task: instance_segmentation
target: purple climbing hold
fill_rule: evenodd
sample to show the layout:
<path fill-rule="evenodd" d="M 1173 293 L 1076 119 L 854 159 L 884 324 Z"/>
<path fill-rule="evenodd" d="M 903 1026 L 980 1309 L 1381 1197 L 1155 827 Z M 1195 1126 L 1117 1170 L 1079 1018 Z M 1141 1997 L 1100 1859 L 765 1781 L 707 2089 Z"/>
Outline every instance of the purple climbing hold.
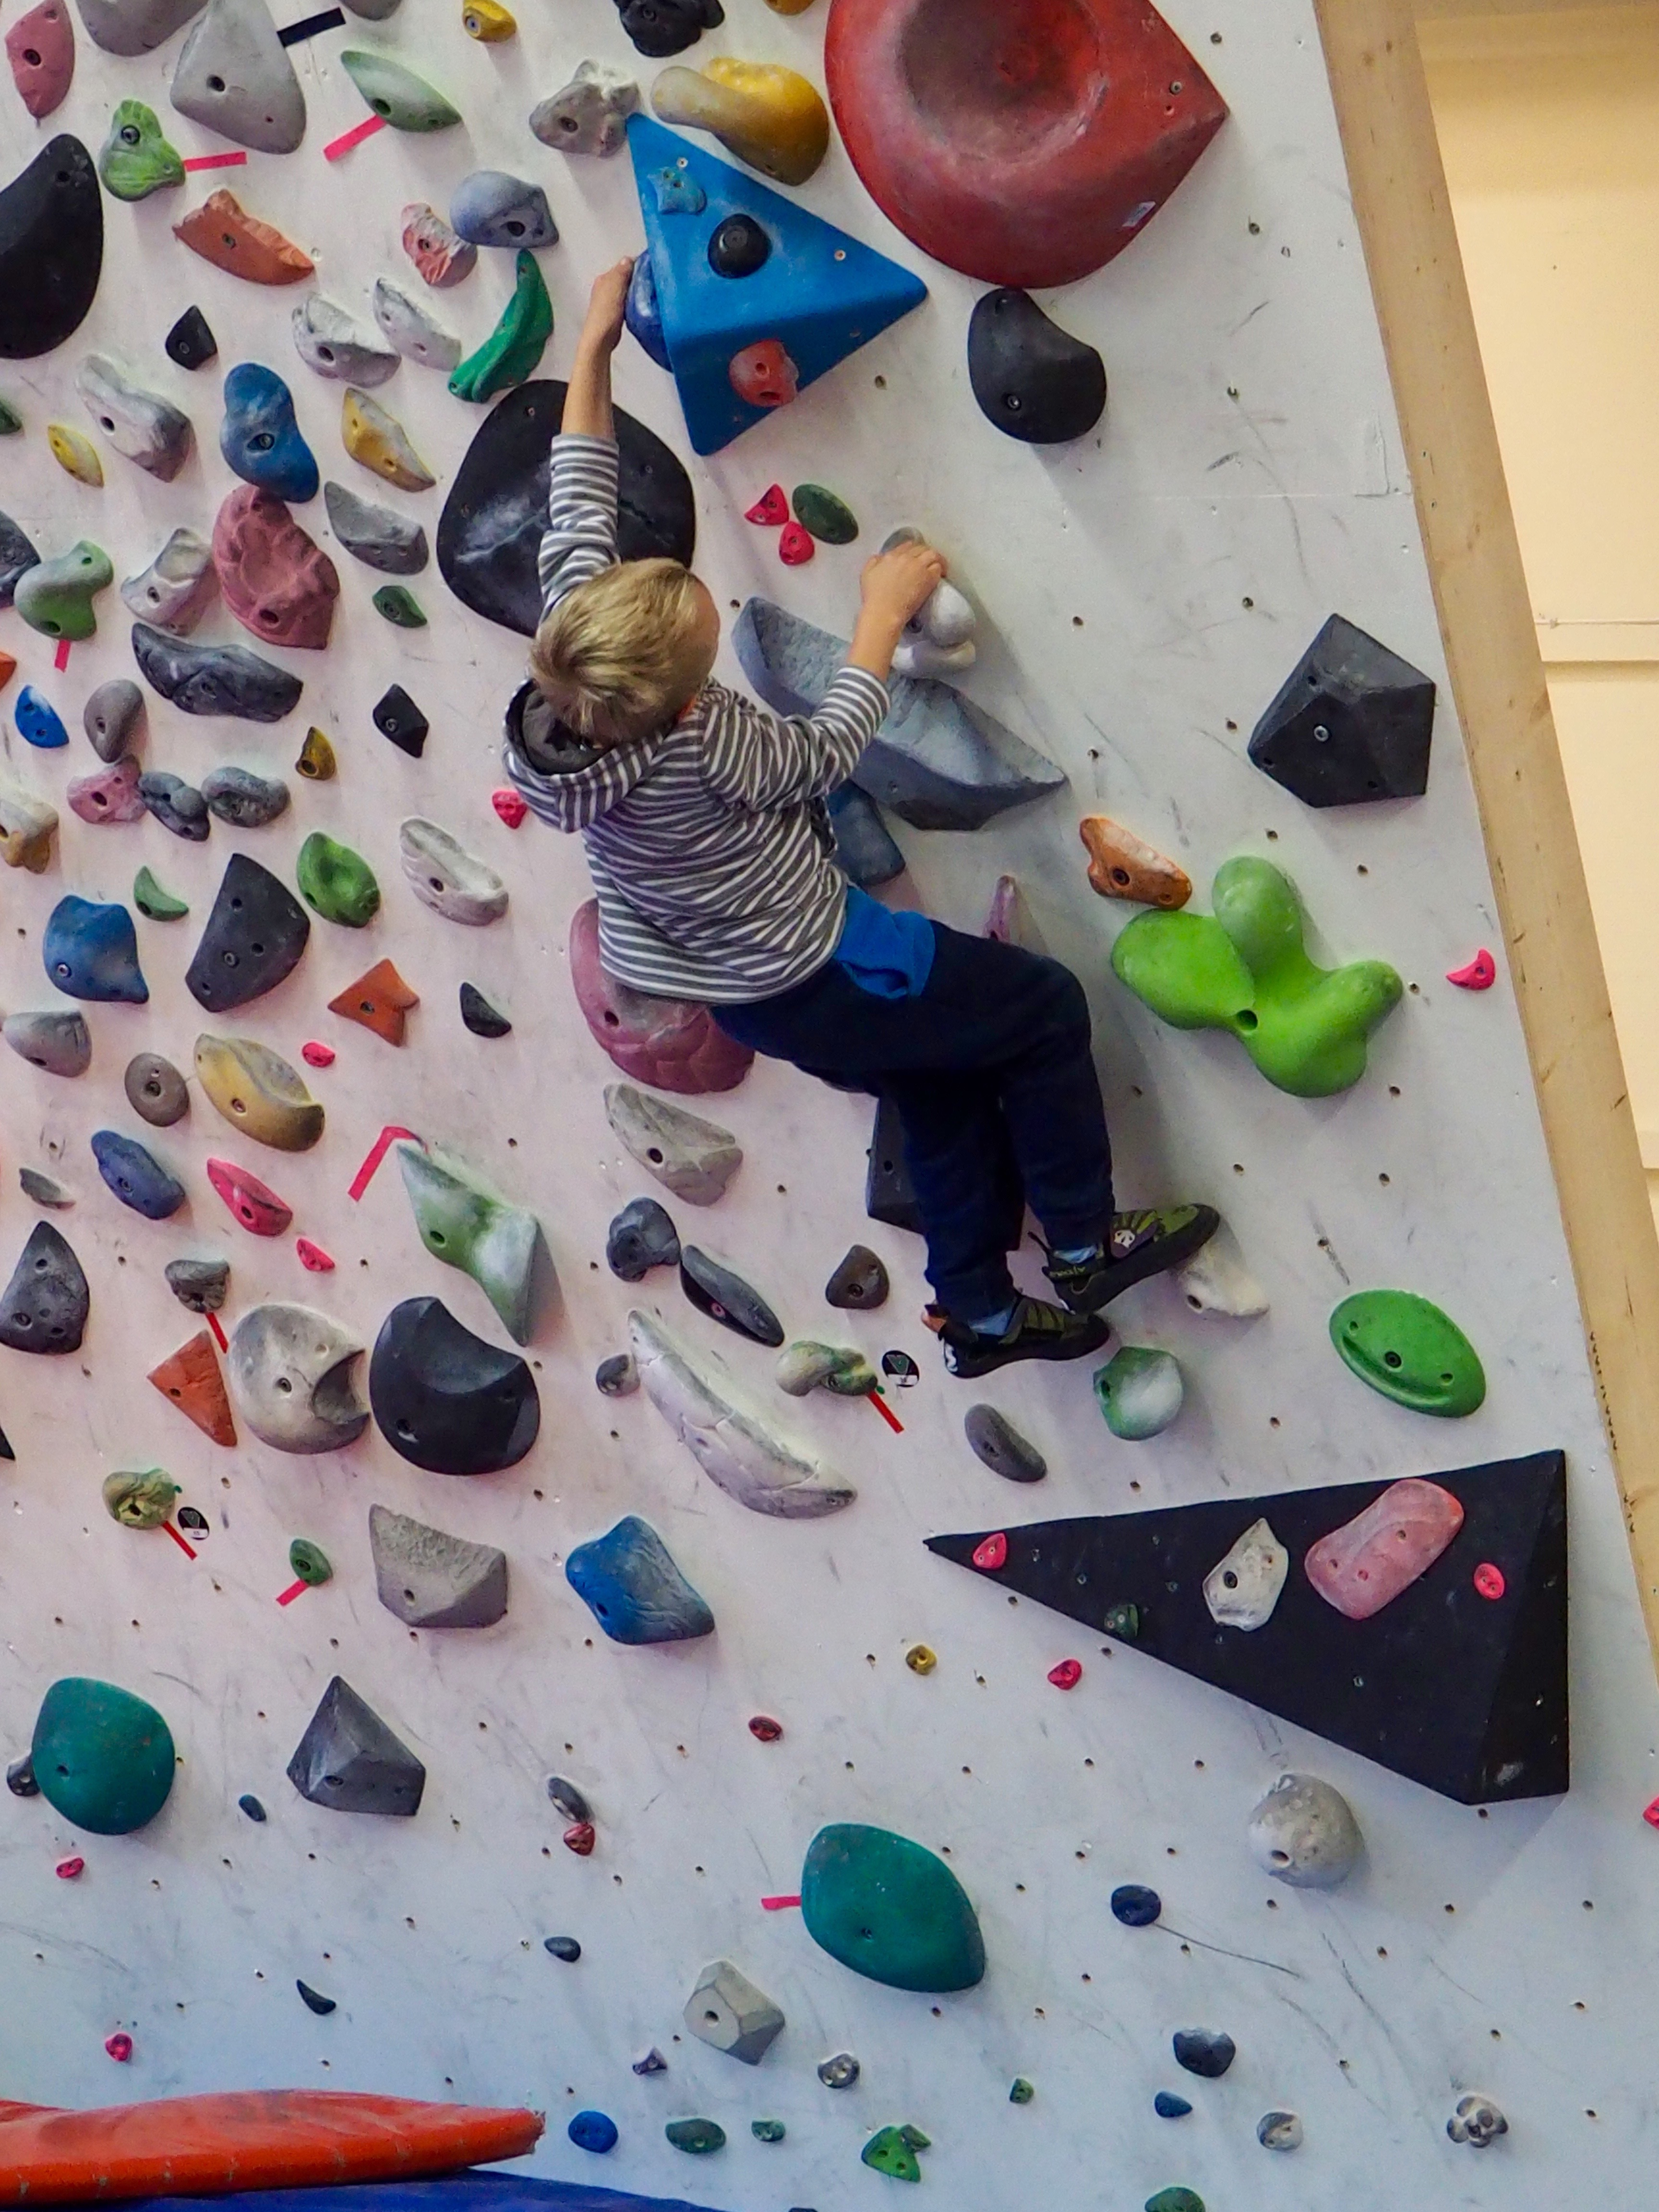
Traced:
<path fill-rule="evenodd" d="M 1121 1923 L 1130 1927 L 1141 1928 L 1154 1924 L 1161 1917 L 1162 1901 L 1157 1892 L 1143 1885 L 1121 1885 L 1112 1891 L 1109 1902 L 1112 1913 Z"/>

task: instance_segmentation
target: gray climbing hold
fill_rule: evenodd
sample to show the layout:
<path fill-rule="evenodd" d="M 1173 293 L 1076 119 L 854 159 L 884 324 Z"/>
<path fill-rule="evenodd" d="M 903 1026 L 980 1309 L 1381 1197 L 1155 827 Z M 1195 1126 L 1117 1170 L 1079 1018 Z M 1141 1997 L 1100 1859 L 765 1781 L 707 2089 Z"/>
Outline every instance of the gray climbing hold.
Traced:
<path fill-rule="evenodd" d="M 420 817 L 409 817 L 399 827 L 399 848 L 404 875 L 420 901 L 445 918 L 471 927 L 487 926 L 500 919 L 507 908 L 508 890 L 500 877 L 440 826 Z"/>
<path fill-rule="evenodd" d="M 382 335 L 398 355 L 417 364 L 448 374 L 460 362 L 462 349 L 459 338 L 439 323 L 424 304 L 386 277 L 376 279 L 372 295 L 373 315 Z"/>
<path fill-rule="evenodd" d="M 836 1267 L 825 1287 L 826 1302 L 841 1310 L 876 1310 L 885 1304 L 890 1288 L 887 1269 L 878 1255 L 861 1244 L 854 1244 Z"/>
<path fill-rule="evenodd" d="M 210 825 L 206 799 L 202 793 L 170 772 L 154 770 L 140 775 L 137 789 L 146 810 L 164 829 L 189 842 L 205 842 L 210 834 Z"/>
<path fill-rule="evenodd" d="M 297 705 L 303 689 L 301 679 L 247 650 L 234 645 L 189 646 L 142 621 L 133 625 L 132 648 L 142 675 L 160 696 L 191 714 L 230 716 L 266 724 L 280 720 Z"/>
<path fill-rule="evenodd" d="M 307 1455 L 343 1449 L 359 1437 L 370 1416 L 356 1395 L 354 1368 L 364 1348 L 360 1340 L 328 1316 L 296 1304 L 270 1303 L 254 1307 L 241 1317 L 231 1336 L 226 1365 L 229 1392 L 246 1427 L 275 1449 Z"/>
<path fill-rule="evenodd" d="M 825 2087 L 838 2091 L 854 2087 L 860 2078 L 861 2070 L 860 2060 L 851 2053 L 840 2052 L 825 2058 L 817 2068 L 817 2077 Z"/>
<path fill-rule="evenodd" d="M 139 1117 L 153 1127 L 170 1127 L 189 1113 L 189 1094 L 185 1078 L 175 1066 L 161 1054 L 146 1051 L 134 1056 L 125 1072 L 124 1088 L 129 1103 Z"/>
<path fill-rule="evenodd" d="M 550 148 L 571 155 L 609 156 L 626 144 L 628 118 L 640 108 L 640 86 L 626 70 L 592 58 L 580 62 L 570 82 L 538 104 L 528 119 L 532 135 Z"/>
<path fill-rule="evenodd" d="M 158 1220 L 170 1218 L 185 1200 L 185 1187 L 141 1142 L 108 1129 L 94 1132 L 89 1142 L 104 1183 L 120 1201 L 149 1219 Z"/>
<path fill-rule="evenodd" d="M 573 1964 L 580 1960 L 582 1954 L 580 1943 L 574 1937 L 553 1935 L 544 1939 L 544 1948 L 551 1956 L 563 1963 Z"/>
<path fill-rule="evenodd" d="M 1448 2120 L 1446 2132 L 1452 2142 L 1479 2148 L 1488 2147 L 1499 2136 L 1508 2132 L 1508 2121 L 1501 2110 L 1492 2099 L 1476 2092 L 1461 2098 L 1451 2118 Z"/>
<path fill-rule="evenodd" d="M 414 1629 L 487 1627 L 501 1620 L 507 1609 L 507 1559 L 501 1549 L 459 1538 L 375 1504 L 369 1510 L 369 1534 L 380 1603 Z"/>
<path fill-rule="evenodd" d="M 264 0 L 211 0 L 180 49 L 171 86 L 170 100 L 176 111 L 239 144 L 274 155 L 295 151 L 304 138 L 307 111 L 299 82 Z"/>
<path fill-rule="evenodd" d="M 626 1516 L 604 1536 L 574 1547 L 566 1562 L 566 1579 L 587 1606 L 606 1636 L 620 1644 L 640 1645 L 698 1638 L 714 1632 L 714 1619 L 706 1602 L 684 1577 L 659 1535 L 638 1516 Z"/>
<path fill-rule="evenodd" d="M 204 0 L 76 0 L 84 27 L 94 43 L 108 53 L 125 58 L 134 57 L 157 48 L 199 11 Z"/>
<path fill-rule="evenodd" d="M 173 530 L 149 568 L 122 583 L 119 594 L 131 612 L 143 621 L 180 637 L 193 630 L 218 588 L 210 544 L 198 532 L 182 526 Z"/>
<path fill-rule="evenodd" d="M 0 1033 L 11 1048 L 35 1067 L 70 1079 L 84 1073 L 91 1063 L 92 1048 L 90 1031 L 83 1016 L 76 1010 L 21 1012 L 7 1016 L 0 1027 Z"/>
<path fill-rule="evenodd" d="M 684 2008 L 683 2017 L 689 2030 L 701 2040 L 747 2064 L 757 2065 L 786 2024 L 783 2011 L 726 1959 L 710 1963 L 702 1970 Z"/>
<path fill-rule="evenodd" d="M 608 1085 L 604 1094 L 606 1115 L 613 1131 L 635 1159 L 665 1187 L 689 1203 L 707 1206 L 718 1201 L 742 1163 L 742 1150 L 731 1133 L 661 1098 L 642 1092 L 631 1084 Z"/>
<path fill-rule="evenodd" d="M 1233 2039 L 1223 2032 L 1196 2029 L 1177 2031 L 1171 2040 L 1176 2060 L 1184 2069 L 1206 2079 L 1218 2079 L 1227 2072 L 1236 2058 L 1237 2048 Z"/>
<path fill-rule="evenodd" d="M 23 1166 L 19 1168 L 19 1183 L 25 1195 L 37 1204 L 60 1210 L 70 1208 L 76 1203 L 76 1194 L 58 1179 L 30 1166 Z"/>
<path fill-rule="evenodd" d="M 164 1276 L 173 1296 L 190 1310 L 204 1315 L 222 1310 L 228 1293 L 230 1262 L 219 1259 L 204 1260 L 185 1258 L 166 1263 Z"/>
<path fill-rule="evenodd" d="M 975 1404 L 964 1415 L 964 1435 L 975 1455 L 994 1473 L 1013 1482 L 1031 1483 L 1042 1480 L 1048 1472 L 1046 1460 L 997 1409 L 987 1404 Z"/>
<path fill-rule="evenodd" d="M 1265 1518 L 1259 1518 L 1243 1533 L 1205 1579 L 1203 1589 L 1206 1607 L 1216 1624 L 1252 1632 L 1266 1626 L 1276 1608 L 1289 1571 L 1289 1554 Z"/>
<path fill-rule="evenodd" d="M 100 684 L 89 695 L 83 710 L 83 728 L 99 760 L 112 764 L 128 754 L 139 739 L 144 715 L 143 694 L 131 679 L 117 678 Z"/>
<path fill-rule="evenodd" d="M 0 1344 L 19 1351 L 58 1355 L 73 1352 L 81 1346 L 90 1306 L 89 1285 L 72 1248 L 52 1225 L 40 1221 L 33 1228 L 0 1301 Z"/>
<path fill-rule="evenodd" d="M 1364 1838 L 1350 1806 L 1339 1791 L 1318 1778 L 1288 1772 L 1277 1781 L 1252 1812 L 1247 1837 L 1255 1862 L 1270 1875 L 1296 1887 L 1331 1888 L 1340 1885 L 1352 1873 L 1364 1849 Z"/>
<path fill-rule="evenodd" d="M 322 488 L 330 525 L 340 544 L 365 564 L 382 573 L 400 575 L 420 574 L 427 566 L 430 554 L 423 526 L 391 508 L 363 498 L 337 483 L 327 481 Z"/>
<path fill-rule="evenodd" d="M 865 793 L 918 830 L 974 830 L 1007 809 L 1026 804 L 1063 787 L 1066 779 L 1059 769 L 989 716 L 941 683 L 897 677 L 890 684 L 890 714 L 859 763 L 853 780 Z M 844 642 L 761 599 L 750 599 L 732 630 L 732 644 L 750 684 L 775 709 L 787 715 L 812 714 L 847 658 Z"/>
<path fill-rule="evenodd" d="M 170 482 L 177 476 L 191 451 L 192 432 L 190 418 L 163 397 L 138 385 L 108 356 L 94 353 L 84 358 L 76 374 L 76 387 L 90 416 L 113 449 L 163 482 Z"/>
<path fill-rule="evenodd" d="M 213 769 L 204 779 L 200 793 L 212 815 L 235 828 L 249 829 L 264 826 L 282 815 L 289 808 L 290 796 L 288 786 L 279 779 L 267 778 L 242 767 L 227 764 Z"/>
<path fill-rule="evenodd" d="M 40 555 L 25 532 L 10 517 L 0 513 L 0 610 L 13 605 L 16 584 L 27 570 L 40 564 Z"/>
<path fill-rule="evenodd" d="M 696 1246 L 684 1247 L 680 1259 L 681 1285 L 691 1304 L 738 1334 L 771 1348 L 782 1346 L 786 1334 L 769 1304 L 744 1279 Z"/>
<path fill-rule="evenodd" d="M 666 2062 L 660 2052 L 653 2046 L 631 2063 L 631 2070 L 638 2076 L 644 2077 L 667 2070 Z"/>
<path fill-rule="evenodd" d="M 397 371 L 401 356 L 344 308 L 319 294 L 311 294 L 291 311 L 291 328 L 295 347 L 302 361 L 320 376 L 372 388 L 384 383 Z"/>
<path fill-rule="evenodd" d="M 1300 2147 L 1304 2140 L 1303 2124 L 1297 2114 L 1276 2109 L 1263 2115 L 1256 2127 L 1257 2140 L 1266 2148 L 1282 2153 L 1292 2152 Z"/>
<path fill-rule="evenodd" d="M 571 1824 L 591 1823 L 594 1818 L 588 1801 L 577 1785 L 563 1776 L 549 1776 L 545 1787 L 548 1798 L 562 1818 Z"/>
<path fill-rule="evenodd" d="M 418 1811 L 427 1776 L 423 1765 L 343 1678 L 337 1675 L 331 1680 L 287 1768 L 288 1776 L 303 1797 L 328 1809 L 408 1818 Z"/>
<path fill-rule="evenodd" d="M 497 170 L 478 170 L 464 178 L 455 191 L 450 210 L 450 223 L 460 238 L 474 246 L 532 250 L 557 242 L 559 234 L 541 186 Z"/>
<path fill-rule="evenodd" d="M 602 1360 L 595 1370 L 595 1385 L 602 1394 L 613 1398 L 635 1395 L 640 1388 L 640 1379 L 636 1363 L 631 1354 L 617 1354 Z"/>
<path fill-rule="evenodd" d="M 33 1771 L 32 1756 L 26 1754 L 8 1765 L 5 1771 L 6 1785 L 10 1793 L 21 1798 L 29 1798 L 40 1795 L 40 1785 Z"/>
<path fill-rule="evenodd" d="M 678 1265 L 682 1248 L 672 1218 L 658 1201 L 648 1198 L 633 1200 L 612 1218 L 607 1232 L 606 1259 L 611 1271 L 624 1282 L 638 1283 L 654 1267 Z"/>

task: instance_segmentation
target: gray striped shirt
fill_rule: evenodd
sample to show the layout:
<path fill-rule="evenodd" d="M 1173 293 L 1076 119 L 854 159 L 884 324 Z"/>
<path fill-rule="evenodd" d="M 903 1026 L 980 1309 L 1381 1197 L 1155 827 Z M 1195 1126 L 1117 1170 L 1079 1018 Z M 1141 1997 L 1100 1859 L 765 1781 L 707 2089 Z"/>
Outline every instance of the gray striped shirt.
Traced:
<path fill-rule="evenodd" d="M 562 830 L 580 830 L 599 902 L 601 957 L 607 971 L 643 992 L 720 1004 L 771 998 L 815 974 L 832 957 L 842 930 L 847 892 L 823 802 L 848 775 L 888 713 L 887 689 L 866 672 L 844 666 L 813 716 L 781 718 L 711 681 L 670 728 L 630 744 L 598 752 L 572 742 L 507 744 L 506 769 L 537 816 Z M 617 561 L 617 448 L 611 440 L 562 434 L 552 441 L 549 523 L 538 555 L 544 610 Z"/>

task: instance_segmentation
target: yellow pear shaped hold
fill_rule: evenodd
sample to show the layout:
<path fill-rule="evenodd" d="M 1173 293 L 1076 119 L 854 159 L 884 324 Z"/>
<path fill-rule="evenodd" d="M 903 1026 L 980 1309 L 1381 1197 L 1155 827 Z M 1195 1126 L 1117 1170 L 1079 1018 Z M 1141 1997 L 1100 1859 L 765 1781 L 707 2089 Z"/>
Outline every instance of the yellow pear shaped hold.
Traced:
<path fill-rule="evenodd" d="M 224 1120 L 252 1140 L 289 1153 L 307 1151 L 316 1144 L 324 1132 L 325 1109 L 313 1099 L 298 1072 L 276 1052 L 257 1041 L 203 1034 L 195 1042 L 195 1070 L 204 1092 Z"/>
<path fill-rule="evenodd" d="M 433 487 L 436 480 L 415 452 L 399 422 L 364 392 L 348 385 L 343 398 L 342 436 L 346 451 L 355 460 L 404 491 L 417 491 Z"/>
<path fill-rule="evenodd" d="M 808 80 L 785 66 L 720 58 L 710 60 L 700 72 L 678 65 L 662 71 L 652 88 L 653 108 L 662 121 L 708 131 L 738 157 L 778 182 L 798 185 L 811 178 L 823 161 L 830 143 L 830 118 L 823 100 Z"/>
<path fill-rule="evenodd" d="M 497 0 L 465 0 L 461 16 L 462 25 L 468 36 L 482 43 L 502 43 L 516 35 L 518 27 L 515 16 Z"/>
<path fill-rule="evenodd" d="M 48 423 L 46 434 L 53 457 L 67 472 L 93 488 L 103 488 L 105 478 L 99 454 L 88 440 L 76 429 L 58 422 Z"/>

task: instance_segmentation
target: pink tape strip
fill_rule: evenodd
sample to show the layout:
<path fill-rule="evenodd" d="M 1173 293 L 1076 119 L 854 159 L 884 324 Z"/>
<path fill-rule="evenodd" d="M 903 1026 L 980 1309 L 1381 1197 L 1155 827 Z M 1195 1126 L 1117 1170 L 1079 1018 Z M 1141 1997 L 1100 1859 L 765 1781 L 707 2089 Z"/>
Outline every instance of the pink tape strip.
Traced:
<path fill-rule="evenodd" d="M 354 128 L 325 144 L 323 149 L 325 160 L 336 161 L 374 133 L 386 127 L 385 119 L 377 115 L 368 118 Z"/>
<path fill-rule="evenodd" d="M 235 150 L 183 159 L 182 166 L 187 173 L 191 173 L 246 165 L 246 155 L 245 151 Z"/>
<path fill-rule="evenodd" d="M 419 1143 L 423 1143 L 413 1131 L 394 1125 L 386 1125 L 381 1131 L 363 1162 L 349 1188 L 349 1197 L 354 1201 L 360 1200 L 382 1162 L 391 1145 L 400 1139 Z"/>

